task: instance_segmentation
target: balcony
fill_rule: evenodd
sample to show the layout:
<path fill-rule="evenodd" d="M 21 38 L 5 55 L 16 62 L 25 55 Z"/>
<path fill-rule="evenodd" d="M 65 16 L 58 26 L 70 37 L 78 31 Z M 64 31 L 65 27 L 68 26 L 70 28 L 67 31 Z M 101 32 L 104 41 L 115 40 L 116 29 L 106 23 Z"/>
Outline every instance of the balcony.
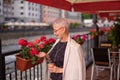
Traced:
<path fill-rule="evenodd" d="M 0 72 L 0 79 L 3 80 L 45 80 L 45 79 L 47 75 L 46 65 L 46 61 L 45 60 L 42 64 L 36 65 L 36 66 L 29 69 L 25 71 L 21 71 L 16 69 L 16 59 L 15 54 L 19 53 L 20 49 L 16 50 L 3 53 L 2 54 L 1 41 L 0 39 L 0 68 L 1 66 L 0 70 L 1 74 Z M 84 44 L 82 46 L 85 57 L 86 62 L 87 74 L 87 79 L 85 80 L 90 80 L 91 70 L 91 65 L 90 65 L 92 61 L 90 49 L 92 47 L 94 47 L 94 39 L 91 39 L 91 38 L 90 34 L 87 34 L 88 38 Z M 110 75 L 106 75 L 108 71 L 104 71 L 106 72 L 100 76 L 99 79 L 99 80 L 103 79 L 101 80 L 108 80 L 109 76 Z M 104 38 L 99 38 L 102 39 Z M 99 77 L 94 77 L 97 78 Z M 104 37 L 103 35 L 102 37 Z"/>

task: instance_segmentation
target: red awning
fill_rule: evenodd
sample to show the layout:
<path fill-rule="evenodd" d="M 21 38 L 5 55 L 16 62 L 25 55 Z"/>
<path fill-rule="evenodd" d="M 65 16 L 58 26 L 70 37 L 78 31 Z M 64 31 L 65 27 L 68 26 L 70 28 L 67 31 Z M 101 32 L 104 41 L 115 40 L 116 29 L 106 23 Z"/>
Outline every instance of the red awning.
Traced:
<path fill-rule="evenodd" d="M 28 1 L 36 3 L 45 5 L 53 7 L 67 10 L 72 11 L 73 8 L 75 10 L 73 11 L 86 12 L 91 13 L 89 12 L 93 13 L 97 13 L 96 12 L 98 13 L 100 11 L 112 11 L 110 10 L 115 11 L 119 11 L 120 13 L 120 0 L 26 0 Z"/>
<path fill-rule="evenodd" d="M 96 11 L 94 12 L 101 11 L 106 11 L 115 10 L 113 11 L 118 10 L 120 10 L 120 1 L 108 1 L 104 2 L 98 2 L 84 3 L 78 3 L 74 5 L 75 12 L 76 11 L 94 11 L 92 12 Z"/>
<path fill-rule="evenodd" d="M 62 0 L 25 0 L 28 1 L 36 3 L 43 5 L 49 6 L 61 9 L 69 10 L 70 11 L 72 6 L 71 5 L 68 1 Z"/>

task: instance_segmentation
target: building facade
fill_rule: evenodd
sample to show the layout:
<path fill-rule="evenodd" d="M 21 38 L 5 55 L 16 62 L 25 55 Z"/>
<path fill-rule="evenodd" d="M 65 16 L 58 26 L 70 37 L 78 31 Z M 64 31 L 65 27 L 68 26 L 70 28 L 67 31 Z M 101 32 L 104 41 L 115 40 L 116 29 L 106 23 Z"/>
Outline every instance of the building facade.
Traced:
<path fill-rule="evenodd" d="M 13 6 L 14 8 L 13 7 L 14 17 L 19 19 L 20 22 L 40 22 L 41 19 L 40 18 L 41 13 L 40 12 L 40 5 L 35 3 L 28 2 L 24 0 L 14 0 Z"/>
<path fill-rule="evenodd" d="M 2 15 L 2 17 L 4 13 L 4 23 L 5 22 L 42 22 L 51 23 L 56 19 L 60 17 L 62 17 L 67 18 L 70 22 L 71 23 L 80 23 L 81 21 L 81 14 L 79 13 L 75 13 L 63 10 L 56 8 L 46 6 L 30 2 L 23 0 L 0 0 L 0 15 Z"/>
<path fill-rule="evenodd" d="M 81 13 L 76 12 L 72 12 L 66 11 L 65 16 L 66 14 L 66 17 L 69 21 L 71 23 L 76 23 L 80 24 L 82 20 L 81 19 Z"/>
<path fill-rule="evenodd" d="M 41 13 L 40 10 L 40 5 L 35 3 L 28 2 L 24 0 L 10 0 L 12 1 L 7 2 L 9 1 L 4 1 L 3 5 L 4 3 L 4 9 L 3 7 L 4 11 L 4 15 L 5 21 L 9 21 L 20 22 L 40 22 L 41 19 L 40 18 Z"/>
<path fill-rule="evenodd" d="M 60 14 L 61 12 L 61 10 L 56 8 L 46 6 L 42 6 L 42 21 L 47 23 L 51 23 L 56 19 L 62 16 Z"/>
<path fill-rule="evenodd" d="M 44 22 L 51 23 L 56 19 L 62 17 L 63 18 L 67 18 L 68 19 L 70 23 L 81 23 L 81 13 L 75 12 L 71 12 L 63 10 L 56 8 L 46 6 L 42 6 L 42 21 Z"/>

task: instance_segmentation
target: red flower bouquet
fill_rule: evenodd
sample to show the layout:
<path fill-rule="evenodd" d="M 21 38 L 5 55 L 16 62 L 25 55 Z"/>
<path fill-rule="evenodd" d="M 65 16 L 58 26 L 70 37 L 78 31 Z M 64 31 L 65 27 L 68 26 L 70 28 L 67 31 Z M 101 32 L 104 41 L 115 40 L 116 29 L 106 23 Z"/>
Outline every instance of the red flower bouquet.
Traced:
<path fill-rule="evenodd" d="M 99 28 L 99 33 L 97 34 L 101 35 L 105 35 L 110 33 L 111 29 L 112 28 L 108 27 L 106 28 Z"/>
<path fill-rule="evenodd" d="M 82 44 L 83 44 L 86 39 L 87 39 L 87 35 L 81 35 L 77 34 L 79 35 L 75 35 L 71 38 L 74 39 L 77 43 Z"/>
<path fill-rule="evenodd" d="M 21 47 L 20 56 L 21 57 L 25 59 L 30 59 L 33 65 L 34 64 L 35 64 L 37 59 L 39 58 L 35 55 L 38 54 L 40 52 L 46 52 L 47 53 L 50 49 L 54 43 L 56 41 L 54 40 L 56 39 L 52 38 L 47 39 L 46 36 L 41 36 L 40 38 L 35 40 L 32 42 L 30 42 L 24 39 L 20 39 L 18 43 Z"/>

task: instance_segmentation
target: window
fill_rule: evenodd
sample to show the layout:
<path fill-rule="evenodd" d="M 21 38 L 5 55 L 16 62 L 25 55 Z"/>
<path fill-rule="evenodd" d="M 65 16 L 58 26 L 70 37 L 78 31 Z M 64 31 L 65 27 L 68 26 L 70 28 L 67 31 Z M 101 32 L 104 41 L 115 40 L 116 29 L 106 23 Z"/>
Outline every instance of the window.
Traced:
<path fill-rule="evenodd" d="M 23 4 L 23 1 L 20 2 Z"/>
<path fill-rule="evenodd" d="M 23 7 L 20 8 L 23 9 Z"/>
<path fill-rule="evenodd" d="M 31 10 L 31 7 L 29 7 L 29 10 Z"/>
<path fill-rule="evenodd" d="M 34 8 L 31 9 L 34 11 Z"/>
<path fill-rule="evenodd" d="M 12 10 L 14 10 L 14 7 L 12 7 Z"/>
<path fill-rule="evenodd" d="M 28 5 L 30 5 L 30 2 L 28 2 Z"/>
<path fill-rule="evenodd" d="M 22 15 L 25 13 L 21 12 L 21 16 Z"/>
<path fill-rule="evenodd" d="M 11 14 L 14 16 L 14 13 Z"/>
<path fill-rule="evenodd" d="M 31 14 L 32 13 L 27 14 L 30 16 Z"/>
<path fill-rule="evenodd" d="M 14 1 L 12 1 L 12 4 L 14 4 Z"/>
<path fill-rule="evenodd" d="M 34 13 L 32 13 L 32 16 L 34 16 Z"/>
<path fill-rule="evenodd" d="M 21 22 L 24 22 L 24 20 L 21 20 Z"/>

